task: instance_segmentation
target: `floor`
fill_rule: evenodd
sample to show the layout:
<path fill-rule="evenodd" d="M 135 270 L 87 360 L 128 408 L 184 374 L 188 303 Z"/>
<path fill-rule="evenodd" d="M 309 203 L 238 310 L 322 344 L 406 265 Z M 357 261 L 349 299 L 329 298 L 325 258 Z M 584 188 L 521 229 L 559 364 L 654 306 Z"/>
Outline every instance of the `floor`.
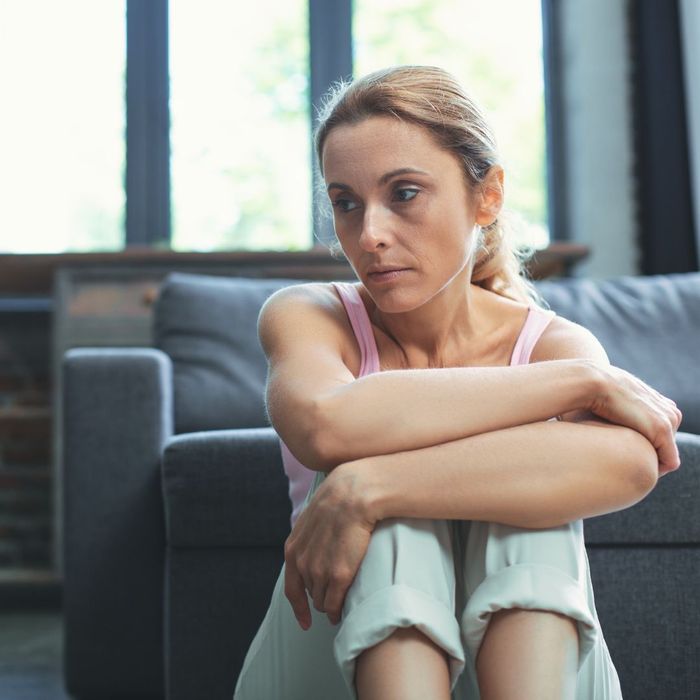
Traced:
<path fill-rule="evenodd" d="M 70 700 L 62 686 L 62 616 L 60 611 L 42 611 L 0 612 L 0 699 L 5 700 Z"/>

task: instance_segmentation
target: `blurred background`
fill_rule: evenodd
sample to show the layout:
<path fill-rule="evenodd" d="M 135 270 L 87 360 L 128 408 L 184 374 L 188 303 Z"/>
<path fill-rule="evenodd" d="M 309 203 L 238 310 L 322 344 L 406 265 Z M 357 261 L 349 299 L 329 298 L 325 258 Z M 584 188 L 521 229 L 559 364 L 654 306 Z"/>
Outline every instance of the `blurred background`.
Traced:
<path fill-rule="evenodd" d="M 615 277 L 700 270 L 700 1 L 687 0 L 258 0 L 254 3 L 221 0 L 0 0 L 0 608 L 5 611 L 45 611 L 0 639 L 0 692 L 3 672 L 31 697 L 61 697 L 59 664 L 62 569 L 62 533 L 60 360 L 70 347 L 150 345 L 151 306 L 163 276 L 174 270 L 255 277 L 345 275 L 347 271 L 325 248 L 333 232 L 315 200 L 311 133 L 321 96 L 333 82 L 399 63 L 435 64 L 452 72 L 484 107 L 494 126 L 506 170 L 506 206 L 519 216 L 518 243 L 538 250 L 531 268 L 533 276 Z M 28 667 L 36 680 L 17 680 Z"/>

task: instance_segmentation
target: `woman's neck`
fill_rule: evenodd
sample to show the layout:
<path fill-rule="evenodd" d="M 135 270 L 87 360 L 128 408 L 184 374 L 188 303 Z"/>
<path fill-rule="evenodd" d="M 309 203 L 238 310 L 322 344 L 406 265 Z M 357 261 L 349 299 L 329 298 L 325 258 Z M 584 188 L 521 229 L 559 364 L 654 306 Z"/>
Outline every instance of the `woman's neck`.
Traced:
<path fill-rule="evenodd" d="M 454 284 L 454 291 L 446 289 L 416 309 L 402 313 L 384 313 L 369 299 L 369 315 L 372 322 L 386 337 L 402 358 L 407 367 L 441 367 L 454 366 L 464 361 L 465 355 L 476 357 L 484 352 L 493 334 L 503 327 L 503 309 L 494 305 L 490 298 L 492 294 L 472 284 L 465 284 L 461 289 Z"/>

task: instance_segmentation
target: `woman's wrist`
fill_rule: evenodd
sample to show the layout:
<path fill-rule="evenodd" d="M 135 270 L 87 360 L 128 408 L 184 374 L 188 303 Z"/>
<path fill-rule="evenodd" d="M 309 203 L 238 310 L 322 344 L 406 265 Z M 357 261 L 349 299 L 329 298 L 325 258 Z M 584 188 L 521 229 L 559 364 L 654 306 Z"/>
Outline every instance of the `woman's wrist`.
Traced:
<path fill-rule="evenodd" d="M 582 405 L 578 407 L 591 412 L 596 413 L 596 408 L 600 402 L 605 400 L 608 384 L 607 375 L 604 369 L 600 364 L 588 359 L 576 360 L 578 366 Z"/>
<path fill-rule="evenodd" d="M 380 510 L 381 494 L 380 474 L 373 463 L 373 458 L 367 457 L 343 463 L 333 470 L 332 475 L 337 482 L 338 488 L 342 490 L 344 503 L 351 511 L 354 517 L 372 527 L 383 518 Z"/>

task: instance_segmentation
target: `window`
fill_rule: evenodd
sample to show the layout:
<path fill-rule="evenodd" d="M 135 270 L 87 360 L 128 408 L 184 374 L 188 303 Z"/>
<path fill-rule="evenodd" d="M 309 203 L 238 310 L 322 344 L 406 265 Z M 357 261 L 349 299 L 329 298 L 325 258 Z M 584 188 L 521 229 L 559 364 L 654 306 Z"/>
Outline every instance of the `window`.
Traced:
<path fill-rule="evenodd" d="M 522 241 L 539 247 L 547 244 L 541 0 L 263 0 L 243 5 L 226 0 L 116 0 L 109 2 L 31 0 L 10 0 L 0 6 L 0 79 L 6 104 L 16 105 L 0 115 L 0 184 L 5 195 L 0 213 L 0 252 L 115 251 L 132 244 L 200 251 L 243 250 L 304 250 L 312 247 L 311 104 L 331 80 L 398 63 L 436 64 L 454 73 L 488 111 L 505 159 L 507 206 L 525 217 Z M 125 93 L 127 31 L 129 35 L 129 85 Z M 126 170 L 126 113 L 128 117 L 129 166 Z"/>
<path fill-rule="evenodd" d="M 353 24 L 354 72 L 359 75 L 394 64 L 417 63 L 440 66 L 454 74 L 485 110 L 496 135 L 506 171 L 506 206 L 524 219 L 518 229 L 519 241 L 541 247 L 548 243 L 545 153 L 544 92 L 542 62 L 542 26 L 539 0 L 417 0 L 355 0 Z"/>
<path fill-rule="evenodd" d="M 305 0 L 258 0 L 252 4 L 233 3 L 228 0 L 170 0 L 170 85 L 172 204 L 172 248 L 179 250 L 262 249 L 298 250 L 310 247 L 311 201 L 309 122 L 307 16 Z"/>
<path fill-rule="evenodd" d="M 0 115 L 0 179 L 0 252 L 28 253 L 122 249 L 124 242 L 124 208 L 125 116 L 124 93 L 125 71 L 125 1 L 96 2 L 92 0 L 70 0 L 58 3 L 47 0 L 16 0 L 0 3 L 0 88 L 4 102 Z"/>

